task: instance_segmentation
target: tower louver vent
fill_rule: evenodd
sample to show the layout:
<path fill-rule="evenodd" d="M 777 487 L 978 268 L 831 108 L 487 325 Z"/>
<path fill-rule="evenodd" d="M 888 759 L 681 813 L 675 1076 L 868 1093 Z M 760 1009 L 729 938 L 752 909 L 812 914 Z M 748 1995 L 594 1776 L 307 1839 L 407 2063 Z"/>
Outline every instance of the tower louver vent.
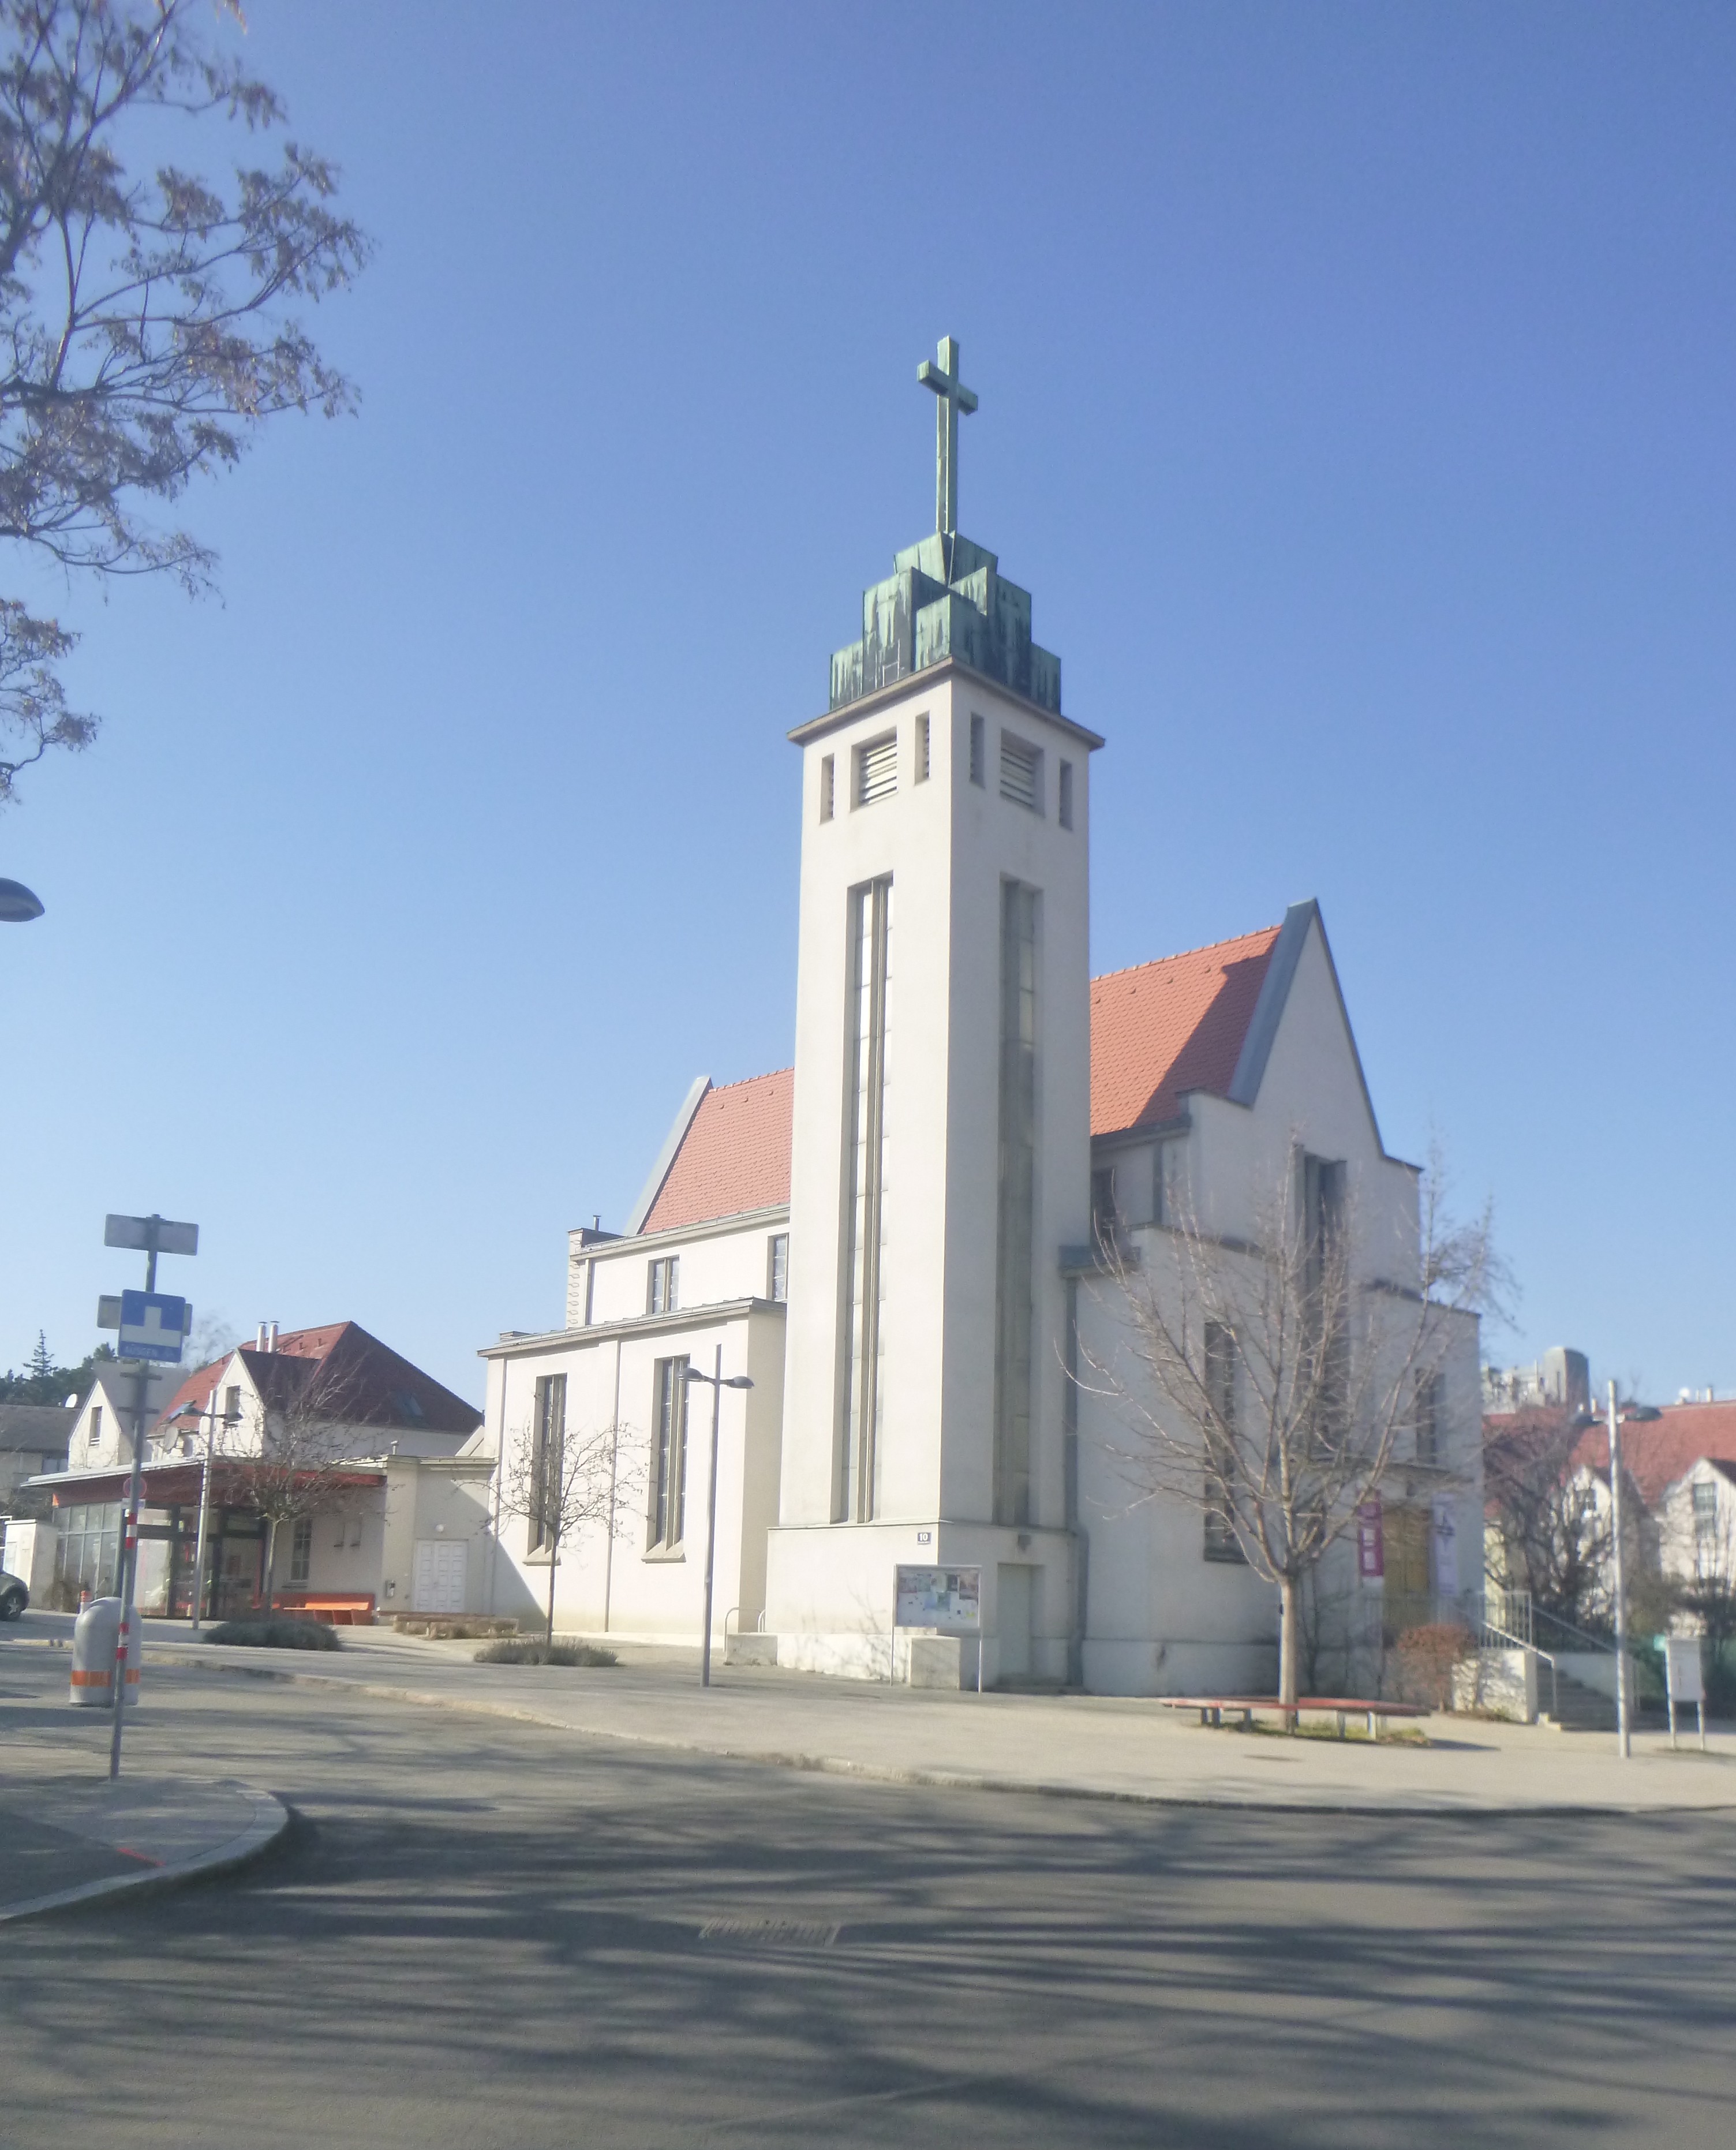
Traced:
<path fill-rule="evenodd" d="M 1001 796 L 1015 804 L 1034 811 L 1039 810 L 1040 750 L 1003 733 L 1001 745 L 1000 786 Z"/>
<path fill-rule="evenodd" d="M 865 805 L 892 794 L 897 787 L 897 744 L 896 733 L 861 745 L 856 752 L 856 805 Z"/>

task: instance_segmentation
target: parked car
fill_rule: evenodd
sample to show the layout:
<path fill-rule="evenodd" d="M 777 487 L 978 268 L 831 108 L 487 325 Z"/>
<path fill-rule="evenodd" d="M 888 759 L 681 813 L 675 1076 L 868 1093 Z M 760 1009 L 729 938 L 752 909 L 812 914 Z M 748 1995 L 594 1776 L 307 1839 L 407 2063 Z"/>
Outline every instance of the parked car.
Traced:
<path fill-rule="evenodd" d="M 28 1585 L 18 1577 L 0 1571 L 0 1620 L 14 1620 L 20 1617 L 28 1606 L 30 1595 Z"/>

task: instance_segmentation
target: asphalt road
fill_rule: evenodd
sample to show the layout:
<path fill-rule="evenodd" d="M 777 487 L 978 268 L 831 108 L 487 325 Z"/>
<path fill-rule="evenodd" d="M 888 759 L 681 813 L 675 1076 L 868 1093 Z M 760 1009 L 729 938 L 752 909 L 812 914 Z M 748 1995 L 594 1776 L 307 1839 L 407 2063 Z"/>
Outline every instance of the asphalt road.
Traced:
<path fill-rule="evenodd" d="M 159 1674 L 131 1739 L 139 1765 L 249 1775 L 293 1804 L 298 1819 L 282 1846 L 247 1873 L 128 1907 L 117 1903 L 9 1930 L 0 1962 L 0 2144 L 11 2150 L 246 2144 L 248 2150 L 573 2150 L 573 2146 L 885 2144 L 1280 2146 L 1728 2145 L 1736 2106 L 1736 1824 L 1723 1817 L 1423 1819 L 1156 1808 L 887 1786 L 612 1746 L 502 1721 L 191 1672 Z M 59 1703 L 63 1666 L 24 1667 L 9 1653 L 0 1686 L 0 1738 L 96 1751 L 100 1730 Z"/>

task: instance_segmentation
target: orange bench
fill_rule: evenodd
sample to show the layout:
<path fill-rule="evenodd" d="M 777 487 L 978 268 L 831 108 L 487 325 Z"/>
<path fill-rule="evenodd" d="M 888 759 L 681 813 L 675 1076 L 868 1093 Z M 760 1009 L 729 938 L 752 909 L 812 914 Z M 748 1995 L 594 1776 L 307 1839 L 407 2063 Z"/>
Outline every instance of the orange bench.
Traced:
<path fill-rule="evenodd" d="M 286 1613 L 307 1615 L 328 1625 L 371 1625 L 376 1623 L 376 1598 L 372 1592 L 274 1592 L 271 1609 Z"/>
<path fill-rule="evenodd" d="M 1347 1718 L 1355 1714 L 1366 1717 L 1369 1738 L 1378 1740 L 1380 1721 L 1386 1718 L 1414 1718 L 1431 1713 L 1426 1707 L 1370 1698 L 1305 1697 L 1289 1705 L 1273 1697 L 1219 1696 L 1153 1697 L 1161 1707 L 1172 1709 L 1199 1710 L 1201 1725 L 1224 1724 L 1224 1712 L 1240 1713 L 1243 1729 L 1252 1729 L 1255 1712 L 1275 1713 L 1287 1718 L 1305 1713 L 1330 1714 L 1335 1718 L 1338 1737 L 1345 1738 Z"/>

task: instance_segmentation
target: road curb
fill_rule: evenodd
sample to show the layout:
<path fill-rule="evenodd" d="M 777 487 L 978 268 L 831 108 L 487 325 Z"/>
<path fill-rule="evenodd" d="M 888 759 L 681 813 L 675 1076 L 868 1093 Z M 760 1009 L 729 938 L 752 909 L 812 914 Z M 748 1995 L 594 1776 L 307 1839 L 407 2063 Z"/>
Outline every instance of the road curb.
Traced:
<path fill-rule="evenodd" d="M 1434 1818 L 1528 1815 L 1567 1818 L 1612 1814 L 1722 1814 L 1736 1810 L 1736 1797 L 1727 1802 L 1618 1805 L 1609 1802 L 1507 1803 L 1417 1799 L 1404 1801 L 1326 1798 L 1310 1799 L 1243 1799 L 1186 1791 L 1121 1789 L 936 1769 L 914 1769 L 793 1751 L 745 1749 L 572 1723 L 542 1710 L 364 1680 L 158 1649 L 148 1653 L 147 1662 L 349 1691 L 369 1698 L 532 1724 L 583 1739 L 806 1773 L 831 1774 L 909 1787 L 1011 1794 L 1110 1804 L 1293 1814 L 1313 1814 L 1390 1817 L 1423 1814 Z"/>
<path fill-rule="evenodd" d="M 149 1870 L 109 1876 L 68 1889 L 0 1905 L 0 1925 L 117 1895 L 160 1893 L 238 1869 L 259 1857 L 281 1836 L 289 1824 L 289 1809 L 272 1794 L 251 1786 L 235 1785 L 252 1804 L 252 1814 L 242 1830 L 207 1850 Z"/>

